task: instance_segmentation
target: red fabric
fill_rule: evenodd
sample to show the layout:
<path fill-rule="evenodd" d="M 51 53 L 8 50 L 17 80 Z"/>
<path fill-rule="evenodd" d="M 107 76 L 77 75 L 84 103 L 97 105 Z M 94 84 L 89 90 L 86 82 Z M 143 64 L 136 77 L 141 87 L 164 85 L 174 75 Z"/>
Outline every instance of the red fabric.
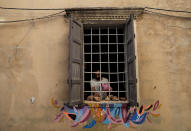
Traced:
<path fill-rule="evenodd" d="M 102 83 L 101 86 L 102 86 L 102 90 L 105 91 L 112 91 L 112 87 L 108 85 L 110 84 L 106 83 Z"/>

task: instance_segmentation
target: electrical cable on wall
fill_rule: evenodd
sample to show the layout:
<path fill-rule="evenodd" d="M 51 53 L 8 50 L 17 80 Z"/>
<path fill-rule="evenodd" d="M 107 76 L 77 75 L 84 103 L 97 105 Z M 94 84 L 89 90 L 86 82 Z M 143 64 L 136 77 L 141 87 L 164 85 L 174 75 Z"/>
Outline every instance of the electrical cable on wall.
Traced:
<path fill-rule="evenodd" d="M 11 10 L 65 10 L 65 8 L 12 8 L 4 7 L 0 7 L 0 9 Z"/>
<path fill-rule="evenodd" d="M 43 11 L 50 10 L 61 10 L 63 11 L 53 14 L 52 14 L 45 16 L 34 18 L 26 19 L 16 20 L 4 21 L 0 21 L 0 23 L 11 23 L 22 22 L 31 21 L 45 19 L 58 16 L 64 16 L 62 15 L 58 15 L 64 13 L 66 8 L 12 8 L 4 7 L 0 7 L 0 11 L 1 9 L 4 10 L 45 10 Z M 145 7 L 144 9 L 144 13 L 147 12 L 145 13 L 150 13 L 159 15 L 163 15 L 171 17 L 186 18 L 191 18 L 191 15 L 190 17 L 186 16 L 177 16 L 168 14 L 162 13 L 151 11 L 152 10 L 158 10 L 168 12 L 172 12 L 187 13 L 191 13 L 191 11 L 176 10 L 164 9 L 159 8 Z"/>
<path fill-rule="evenodd" d="M 189 11 L 177 10 L 163 9 L 159 8 L 145 7 L 145 9 L 159 10 L 171 12 L 176 12 L 187 13 L 191 13 L 191 11 Z"/>
<path fill-rule="evenodd" d="M 0 7 L 0 9 L 11 10 L 64 10 L 68 8 L 14 8 L 4 7 Z M 191 13 L 191 11 L 180 10 L 176 10 L 166 9 L 159 8 L 145 7 L 145 9 L 159 10 L 171 12 L 178 12 L 187 13 Z"/>
<path fill-rule="evenodd" d="M 190 17 L 186 16 L 178 16 L 166 14 L 157 12 L 154 12 L 149 10 L 145 10 L 144 12 L 153 14 L 167 16 L 172 17 L 183 18 L 187 19 L 191 19 L 191 15 Z"/>
<path fill-rule="evenodd" d="M 0 23 L 14 23 L 19 22 L 32 21 L 37 20 L 50 18 L 58 16 L 64 16 L 62 15 L 58 15 L 63 13 L 66 11 L 62 11 L 57 13 L 56 13 L 45 16 L 41 17 L 34 18 L 26 19 L 17 20 L 5 21 L 0 21 Z"/>

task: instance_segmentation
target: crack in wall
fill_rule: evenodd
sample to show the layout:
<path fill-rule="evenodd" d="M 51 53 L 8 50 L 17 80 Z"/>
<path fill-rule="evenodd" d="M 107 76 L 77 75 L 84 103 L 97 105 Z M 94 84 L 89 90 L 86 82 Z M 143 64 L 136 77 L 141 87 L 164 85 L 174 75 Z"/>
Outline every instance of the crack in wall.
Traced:
<path fill-rule="evenodd" d="M 16 45 L 14 49 L 15 49 L 15 51 L 11 57 L 9 54 L 8 58 L 8 62 L 11 66 L 12 64 L 12 60 L 13 62 L 14 58 L 15 60 L 18 53 L 18 48 L 26 48 L 22 46 L 20 46 L 30 33 L 31 32 L 33 27 L 35 26 L 33 21 L 32 24 L 29 28 L 28 30 L 23 37 Z"/>

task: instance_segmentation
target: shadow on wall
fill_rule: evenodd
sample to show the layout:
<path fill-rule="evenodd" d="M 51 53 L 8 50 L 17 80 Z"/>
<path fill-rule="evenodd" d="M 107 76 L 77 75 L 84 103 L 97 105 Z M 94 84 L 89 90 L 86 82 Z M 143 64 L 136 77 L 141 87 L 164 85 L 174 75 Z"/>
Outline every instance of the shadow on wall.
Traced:
<path fill-rule="evenodd" d="M 60 113 L 56 116 L 55 121 L 58 122 L 62 122 L 65 117 L 73 122 L 71 126 L 71 127 L 75 127 L 79 125 L 81 123 L 85 123 L 86 121 L 86 125 L 82 127 L 85 128 L 92 128 L 97 122 L 108 125 L 108 129 L 111 129 L 111 125 L 114 124 L 122 124 L 126 127 L 135 127 L 135 124 L 139 124 L 138 125 L 142 124 L 146 121 L 151 124 L 153 124 L 152 123 L 149 118 L 151 116 L 156 117 L 160 116 L 159 110 L 162 104 L 160 104 L 158 99 L 154 104 L 152 104 L 147 106 L 143 105 L 142 104 L 140 108 L 132 107 L 131 107 L 127 104 L 90 104 L 79 107 L 65 105 L 62 107 L 60 106 L 57 101 L 52 98 L 51 103 L 52 101 L 52 104 L 55 108 L 60 109 Z"/>

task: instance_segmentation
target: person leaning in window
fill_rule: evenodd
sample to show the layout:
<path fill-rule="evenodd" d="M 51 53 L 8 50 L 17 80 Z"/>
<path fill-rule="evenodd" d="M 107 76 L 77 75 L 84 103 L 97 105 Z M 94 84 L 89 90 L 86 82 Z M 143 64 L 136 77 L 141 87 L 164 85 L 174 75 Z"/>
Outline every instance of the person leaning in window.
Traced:
<path fill-rule="evenodd" d="M 107 93 L 105 92 L 100 92 L 103 91 L 110 91 L 108 90 L 112 91 L 112 88 L 109 86 L 108 79 L 103 77 L 100 75 L 100 71 L 98 70 L 97 69 L 93 75 L 93 79 L 90 81 L 91 89 L 92 91 L 96 91 L 97 92 L 93 92 L 93 96 L 90 96 L 89 99 L 97 101 L 104 100 L 105 100 L 106 96 L 107 98 Z"/>

